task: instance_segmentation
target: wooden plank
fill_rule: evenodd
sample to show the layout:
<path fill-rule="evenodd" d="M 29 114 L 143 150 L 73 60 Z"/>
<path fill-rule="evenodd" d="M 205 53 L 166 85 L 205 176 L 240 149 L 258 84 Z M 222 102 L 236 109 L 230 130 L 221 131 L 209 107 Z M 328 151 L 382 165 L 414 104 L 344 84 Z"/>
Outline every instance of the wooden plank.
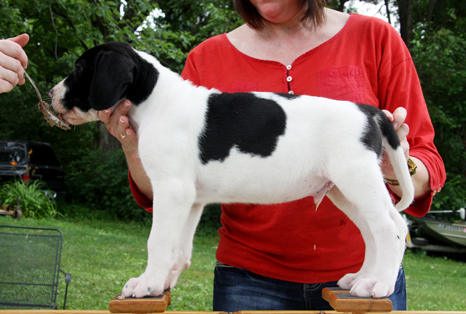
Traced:
<path fill-rule="evenodd" d="M 342 312 L 363 313 L 370 312 L 392 312 L 392 302 L 387 298 L 363 298 L 354 296 L 348 293 L 349 291 L 338 289 L 334 289 L 324 288 L 322 291 L 322 295 L 325 300 L 337 311 Z"/>
<path fill-rule="evenodd" d="M 320 311 L 321 310 L 309 311 L 291 310 L 285 311 L 279 310 L 281 311 L 265 311 L 267 310 L 259 311 L 246 310 L 244 311 L 233 312 L 232 314 L 323 314 L 328 312 Z M 339 314 L 333 311 L 331 313 L 335 314 Z"/>
<path fill-rule="evenodd" d="M 0 310 L 0 314 L 110 314 L 109 310 Z M 340 312 L 330 311 L 240 311 L 233 314 L 321 314 L 328 313 L 337 314 Z M 393 311 L 389 314 L 466 314 L 466 311 Z M 224 312 L 214 312 L 206 311 L 202 312 L 190 311 L 167 311 L 166 314 L 228 314 Z"/>
<path fill-rule="evenodd" d="M 0 314 L 111 314 L 110 310 L 47 310 L 49 309 L 43 310 L 10 310 L 12 309 L 4 310 L 0 309 Z M 165 314 L 229 314 L 225 312 L 198 311 L 169 311 Z M 405 314 L 407 313 L 402 313 Z"/>
<path fill-rule="evenodd" d="M 322 297 L 325 301 L 326 300 L 331 297 L 329 296 L 334 293 L 338 293 L 342 294 L 347 293 L 349 294 L 350 293 L 349 290 L 344 290 L 337 287 L 333 287 L 329 288 L 324 288 L 322 291 Z"/>
<path fill-rule="evenodd" d="M 338 314 L 343 312 L 329 311 L 241 311 L 237 312 L 232 313 L 234 314 Z M 466 311 L 393 311 L 389 314 L 466 314 Z M 345 311 L 344 314 L 348 314 L 349 311 Z M 382 314 L 386 314 L 388 312 L 381 312 Z M 166 312 L 166 314 L 171 314 L 171 312 Z M 376 312 L 372 312 L 371 314 L 376 314 Z"/>
<path fill-rule="evenodd" d="M 12 309 L 5 310 L 1 310 L 0 308 L 0 314 L 109 314 L 111 313 L 107 310 L 47 310 L 49 309 L 41 310 L 10 310 Z"/>
<path fill-rule="evenodd" d="M 120 295 L 111 300 L 109 304 L 109 311 L 112 313 L 160 313 L 165 312 L 167 306 L 171 304 L 171 295 L 169 291 L 164 293 L 160 296 L 155 297 L 133 298 L 122 298 Z"/>

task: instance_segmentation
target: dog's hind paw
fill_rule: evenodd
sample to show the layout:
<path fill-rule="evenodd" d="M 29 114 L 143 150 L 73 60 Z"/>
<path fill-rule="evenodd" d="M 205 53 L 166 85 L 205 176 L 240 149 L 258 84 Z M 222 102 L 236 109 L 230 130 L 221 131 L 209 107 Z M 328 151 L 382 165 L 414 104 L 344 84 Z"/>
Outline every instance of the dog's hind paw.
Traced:
<path fill-rule="evenodd" d="M 372 291 L 372 297 L 377 298 L 382 298 L 390 296 L 394 291 L 394 285 L 389 284 L 387 281 L 381 280 L 375 284 L 375 285 Z"/>
<path fill-rule="evenodd" d="M 382 298 L 387 297 L 393 293 L 394 289 L 394 284 L 390 284 L 389 280 L 385 280 L 380 278 L 370 277 L 366 277 L 364 278 L 357 278 L 352 284 L 350 291 L 352 295 L 360 297 L 365 297 Z"/>
<path fill-rule="evenodd" d="M 342 289 L 349 290 L 352 295 L 360 297 L 366 297 L 383 298 L 388 296 L 392 294 L 394 290 L 394 283 L 392 284 L 390 278 L 380 278 L 375 276 L 371 277 L 368 277 L 356 274 L 347 274 L 338 282 L 338 286 Z"/>

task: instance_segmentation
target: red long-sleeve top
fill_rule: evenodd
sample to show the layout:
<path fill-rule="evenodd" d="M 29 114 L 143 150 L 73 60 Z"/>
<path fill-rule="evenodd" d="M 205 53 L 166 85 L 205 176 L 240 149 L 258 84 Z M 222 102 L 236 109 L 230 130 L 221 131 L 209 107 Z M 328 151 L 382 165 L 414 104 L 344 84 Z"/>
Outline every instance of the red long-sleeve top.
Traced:
<path fill-rule="evenodd" d="M 409 125 L 410 156 L 420 159 L 427 167 L 430 177 L 431 193 L 424 198 L 417 200 L 405 211 L 415 216 L 422 216 L 428 211 L 434 194 L 443 186 L 446 176 L 442 160 L 433 144 L 434 132 L 423 96 L 419 80 L 409 52 L 398 33 L 387 23 L 379 19 L 352 14 L 343 29 L 331 39 L 297 58 L 292 64 L 286 65 L 273 61 L 259 60 L 243 54 L 232 45 L 225 34 L 216 36 L 203 42 L 189 54 L 182 76 L 195 84 L 228 92 L 263 91 L 311 95 L 372 105 L 392 112 L 399 107 L 405 107 L 408 113 L 405 123 Z M 346 273 L 358 271 L 363 264 L 365 247 L 359 230 L 347 217 L 326 198 L 316 211 L 312 196 L 292 202 L 274 205 L 222 204 L 220 239 L 216 257 L 220 262 L 262 275 L 293 282 L 314 283 L 338 280 Z M 143 196 L 131 180 L 133 194 L 140 205 L 151 211 L 152 202 Z"/>

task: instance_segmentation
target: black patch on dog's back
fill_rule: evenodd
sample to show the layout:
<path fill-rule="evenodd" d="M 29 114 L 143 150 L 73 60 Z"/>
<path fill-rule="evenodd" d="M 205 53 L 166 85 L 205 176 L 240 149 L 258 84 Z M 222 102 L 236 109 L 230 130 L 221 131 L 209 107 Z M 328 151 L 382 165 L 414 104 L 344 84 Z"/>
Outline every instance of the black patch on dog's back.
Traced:
<path fill-rule="evenodd" d="M 381 133 L 387 140 L 389 144 L 394 150 L 397 149 L 400 144 L 398 136 L 392 124 L 381 110 L 373 106 L 367 105 L 358 105 L 358 107 L 368 118 L 368 123 L 365 130 L 361 140 L 367 148 L 376 152 L 379 157 L 383 151 L 383 146 L 382 139 L 379 134 Z"/>
<path fill-rule="evenodd" d="M 209 161 L 224 161 L 229 155 L 231 149 L 235 146 L 243 153 L 263 157 L 271 156 L 275 149 L 278 141 L 278 136 L 285 134 L 286 122 L 286 115 L 283 109 L 275 101 L 258 97 L 250 93 L 222 93 L 211 95 L 208 100 L 208 106 L 205 119 L 205 127 L 198 140 L 201 162 L 206 165 Z"/>

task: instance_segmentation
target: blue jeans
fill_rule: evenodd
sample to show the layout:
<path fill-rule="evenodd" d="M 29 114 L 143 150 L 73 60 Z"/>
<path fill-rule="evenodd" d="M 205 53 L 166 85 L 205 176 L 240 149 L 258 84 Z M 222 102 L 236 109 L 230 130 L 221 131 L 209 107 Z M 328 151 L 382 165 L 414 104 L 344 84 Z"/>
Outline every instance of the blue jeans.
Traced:
<path fill-rule="evenodd" d="M 222 264 L 217 264 L 215 271 L 213 305 L 213 311 L 219 311 L 232 312 L 246 310 L 332 310 L 328 302 L 322 299 L 322 289 L 326 287 L 337 287 L 337 281 L 312 284 L 306 284 L 284 281 L 258 275 L 243 269 L 236 268 Z M 392 302 L 393 306 L 393 310 L 407 310 L 405 277 L 403 268 L 401 266 L 395 287 L 395 291 L 389 298 Z"/>

